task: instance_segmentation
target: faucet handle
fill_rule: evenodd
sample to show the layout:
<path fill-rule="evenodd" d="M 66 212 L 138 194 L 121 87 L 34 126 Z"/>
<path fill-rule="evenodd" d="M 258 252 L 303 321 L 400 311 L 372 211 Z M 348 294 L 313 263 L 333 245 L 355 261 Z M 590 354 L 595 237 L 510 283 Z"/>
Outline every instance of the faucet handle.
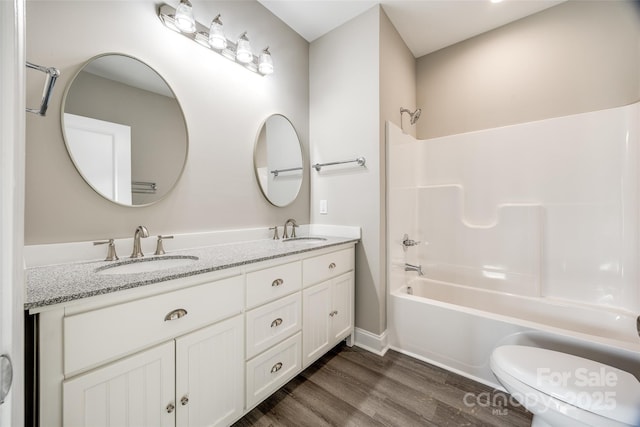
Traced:
<path fill-rule="evenodd" d="M 174 237 L 173 235 L 169 236 L 158 235 L 157 238 L 157 243 L 156 250 L 154 254 L 155 255 L 163 255 L 166 253 L 163 247 L 163 245 L 162 241 L 166 239 L 173 239 Z"/>
<path fill-rule="evenodd" d="M 105 241 L 99 241 L 93 242 L 94 247 L 95 246 L 97 245 L 108 244 L 108 250 L 107 255 L 105 259 L 105 261 L 112 261 L 119 260 L 119 257 L 117 256 L 115 246 L 114 239 L 109 239 Z"/>
<path fill-rule="evenodd" d="M 402 243 L 403 247 L 403 250 L 406 251 L 408 247 L 415 246 L 420 244 L 420 241 L 415 241 L 409 238 L 408 234 L 404 234 Z"/>
<path fill-rule="evenodd" d="M 278 226 L 277 225 L 273 227 L 268 228 L 270 229 L 268 230 L 274 230 L 273 240 L 279 240 L 278 230 Z"/>

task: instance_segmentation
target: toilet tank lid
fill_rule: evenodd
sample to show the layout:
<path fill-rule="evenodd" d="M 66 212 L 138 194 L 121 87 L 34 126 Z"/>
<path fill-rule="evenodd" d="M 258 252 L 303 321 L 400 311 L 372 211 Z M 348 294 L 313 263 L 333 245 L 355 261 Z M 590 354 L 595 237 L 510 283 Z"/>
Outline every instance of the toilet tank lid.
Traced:
<path fill-rule="evenodd" d="M 555 351 L 533 347 L 512 345 L 497 347 L 492 354 L 492 362 L 501 368 L 504 372 L 525 384 L 557 399 L 590 412 L 631 425 L 638 425 L 640 421 L 640 381 L 630 373 L 595 361 Z"/>

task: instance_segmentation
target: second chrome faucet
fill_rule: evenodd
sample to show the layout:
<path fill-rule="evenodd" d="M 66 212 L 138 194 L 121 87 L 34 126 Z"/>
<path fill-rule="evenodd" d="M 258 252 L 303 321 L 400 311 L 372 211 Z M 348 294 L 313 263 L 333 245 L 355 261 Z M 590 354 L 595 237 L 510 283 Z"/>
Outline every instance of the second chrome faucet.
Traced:
<path fill-rule="evenodd" d="M 296 230 L 295 230 L 298 226 L 295 220 L 291 218 L 284 222 L 283 240 L 284 239 L 290 238 L 288 237 L 295 238 L 296 236 Z M 292 227 L 291 236 L 289 236 L 287 231 L 287 227 L 290 223 Z"/>
<path fill-rule="evenodd" d="M 136 229 L 134 235 L 133 251 L 130 258 L 136 258 L 143 257 L 144 255 L 141 248 L 141 243 L 140 239 L 149 237 L 149 232 L 145 226 L 140 225 Z"/>

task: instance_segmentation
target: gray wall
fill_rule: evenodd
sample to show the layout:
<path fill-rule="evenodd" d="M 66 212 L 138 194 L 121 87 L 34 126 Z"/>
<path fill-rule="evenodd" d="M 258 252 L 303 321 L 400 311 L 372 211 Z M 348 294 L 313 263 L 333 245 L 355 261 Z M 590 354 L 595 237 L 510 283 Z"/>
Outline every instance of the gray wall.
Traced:
<path fill-rule="evenodd" d="M 418 137 L 423 139 L 603 109 L 630 104 L 640 99 L 640 8 L 637 2 L 623 1 L 570 1 L 418 59 L 418 103 L 424 110 L 418 125 Z"/>
<path fill-rule="evenodd" d="M 293 204 L 285 208 L 275 208 L 262 197 L 253 172 L 253 147 L 259 126 L 271 113 L 281 113 L 289 117 L 301 138 L 304 151 L 308 151 L 308 60 L 309 44 L 257 2 L 218 1 L 193 1 L 196 17 L 201 23 L 208 23 L 218 13 L 222 13 L 229 38 L 248 30 L 255 51 L 269 45 L 275 62 L 276 72 L 267 78 L 256 75 L 164 27 L 156 15 L 157 2 L 150 0 L 128 1 L 27 1 L 27 59 L 32 62 L 57 67 L 62 71 L 46 118 L 27 115 L 27 134 L 25 244 L 36 244 L 130 237 L 138 224 L 146 225 L 153 234 L 180 233 L 226 229 L 272 226 L 292 217 L 303 223 L 309 222 L 309 172 L 305 173 L 301 194 Z M 119 52 L 139 58 L 160 73 L 173 89 L 185 113 L 190 142 L 187 164 L 182 178 L 172 193 L 156 204 L 148 207 L 130 208 L 115 205 L 93 192 L 76 171 L 67 154 L 61 132 L 60 113 L 62 94 L 73 76 L 90 57 L 107 52 Z M 27 75 L 27 103 L 38 104 L 42 89 L 42 74 L 30 70 Z"/>
<path fill-rule="evenodd" d="M 312 43 L 310 51 L 310 138 L 312 163 L 353 159 L 363 155 L 366 159 L 366 167 L 350 166 L 327 168 L 320 173 L 313 172 L 311 177 L 312 187 L 311 218 L 313 223 L 353 225 L 362 227 L 362 242 L 356 248 L 356 326 L 378 335 L 386 329 L 385 206 L 385 151 L 384 122 L 390 120 L 399 124 L 399 106 L 411 107 L 415 105 L 415 59 L 378 5 Z M 328 215 L 319 214 L 319 202 L 323 199 L 328 201 Z"/>
<path fill-rule="evenodd" d="M 380 207 L 380 168 L 381 160 L 379 152 L 379 7 L 377 6 L 311 43 L 310 50 L 310 159 L 312 163 L 348 160 L 362 156 L 366 157 L 366 167 L 351 165 L 328 167 L 319 172 L 312 171 L 311 180 L 312 185 L 311 218 L 313 223 L 361 226 L 363 239 L 356 249 L 356 326 L 377 333 L 381 331 L 380 307 L 384 307 L 384 289 L 380 270 L 384 261 L 380 256 Z M 319 201 L 323 199 L 328 201 L 328 215 L 319 215 Z"/>

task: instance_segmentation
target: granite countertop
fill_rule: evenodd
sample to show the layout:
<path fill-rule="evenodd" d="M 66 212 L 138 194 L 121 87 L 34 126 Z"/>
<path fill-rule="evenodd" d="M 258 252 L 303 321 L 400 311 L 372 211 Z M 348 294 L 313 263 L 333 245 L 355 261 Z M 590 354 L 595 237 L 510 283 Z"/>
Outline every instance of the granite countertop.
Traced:
<path fill-rule="evenodd" d="M 24 309 L 28 310 L 72 301 L 93 296 L 110 293 L 174 279 L 181 278 L 287 256 L 349 243 L 356 243 L 360 239 L 322 236 L 327 240 L 309 242 L 304 240 L 284 242 L 280 240 L 260 240 L 211 246 L 187 250 L 173 251 L 161 256 L 146 256 L 141 259 L 132 260 L 123 258 L 119 261 L 99 261 L 81 262 L 35 267 L 26 269 L 26 292 Z M 199 258 L 187 265 L 174 267 L 152 272 L 125 274 L 97 274 L 96 271 L 114 264 L 141 262 L 164 257 L 184 258 L 191 257 Z"/>

